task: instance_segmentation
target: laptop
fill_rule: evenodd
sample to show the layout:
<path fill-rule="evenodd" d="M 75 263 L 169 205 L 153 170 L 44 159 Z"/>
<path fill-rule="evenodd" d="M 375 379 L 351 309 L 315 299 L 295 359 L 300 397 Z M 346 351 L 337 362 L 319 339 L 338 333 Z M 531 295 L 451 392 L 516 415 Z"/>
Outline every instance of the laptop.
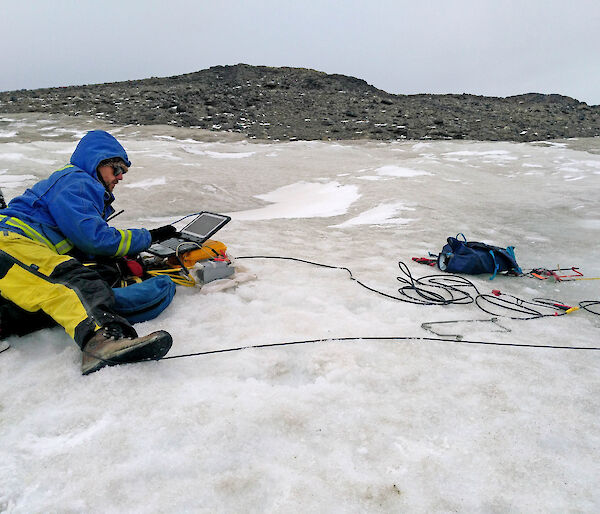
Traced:
<path fill-rule="evenodd" d="M 179 232 L 177 236 L 152 244 L 147 251 L 154 255 L 162 257 L 168 257 L 181 254 L 199 248 L 202 244 L 232 219 L 229 216 L 203 211 Z"/>

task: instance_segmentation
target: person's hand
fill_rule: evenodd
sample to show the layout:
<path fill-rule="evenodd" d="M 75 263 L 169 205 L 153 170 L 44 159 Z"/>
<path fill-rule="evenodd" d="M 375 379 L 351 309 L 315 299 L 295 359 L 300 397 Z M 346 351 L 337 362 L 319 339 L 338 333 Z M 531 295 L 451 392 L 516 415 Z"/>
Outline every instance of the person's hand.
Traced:
<path fill-rule="evenodd" d="M 168 239 L 177 235 L 177 230 L 171 225 L 167 225 L 152 229 L 149 230 L 153 243 L 167 240 Z"/>

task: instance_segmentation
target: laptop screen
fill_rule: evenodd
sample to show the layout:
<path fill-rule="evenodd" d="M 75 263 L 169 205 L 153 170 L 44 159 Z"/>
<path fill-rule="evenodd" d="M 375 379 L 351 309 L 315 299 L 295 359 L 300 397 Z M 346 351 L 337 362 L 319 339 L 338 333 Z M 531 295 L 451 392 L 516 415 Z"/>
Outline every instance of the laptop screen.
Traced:
<path fill-rule="evenodd" d="M 206 212 L 202 212 L 199 216 L 181 230 L 182 235 L 190 235 L 205 240 L 217 231 L 231 219 L 229 216 Z"/>

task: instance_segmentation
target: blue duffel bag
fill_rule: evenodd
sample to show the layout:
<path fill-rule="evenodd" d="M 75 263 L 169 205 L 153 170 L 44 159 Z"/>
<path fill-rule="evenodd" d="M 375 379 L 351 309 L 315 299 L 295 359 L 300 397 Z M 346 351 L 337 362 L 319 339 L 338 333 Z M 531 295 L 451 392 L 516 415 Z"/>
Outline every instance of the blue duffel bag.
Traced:
<path fill-rule="evenodd" d="M 175 294 L 176 286 L 174 282 L 167 276 L 156 276 L 142 282 L 137 283 L 121 288 L 113 288 L 115 299 L 114 311 L 127 319 L 132 324 L 150 320 L 156 318 L 171 302 Z"/>
<path fill-rule="evenodd" d="M 492 274 L 491 281 L 498 272 L 507 272 L 519 275 L 523 272 L 517 263 L 513 246 L 503 248 L 479 242 L 468 242 L 463 234 L 458 234 L 455 238 L 450 236 L 438 257 L 437 263 L 440 270 L 452 273 L 475 274 L 481 274 L 488 273 Z M 462 235 L 462 240 L 458 238 Z"/>

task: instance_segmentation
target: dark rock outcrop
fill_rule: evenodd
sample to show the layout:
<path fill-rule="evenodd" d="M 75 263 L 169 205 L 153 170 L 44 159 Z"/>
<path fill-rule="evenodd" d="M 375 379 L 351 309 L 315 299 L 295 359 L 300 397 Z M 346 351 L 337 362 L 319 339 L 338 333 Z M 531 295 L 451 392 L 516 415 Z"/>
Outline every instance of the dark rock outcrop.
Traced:
<path fill-rule="evenodd" d="M 600 106 L 591 106 L 566 96 L 531 93 L 503 98 L 463 94 L 429 95 L 394 95 L 378 89 L 357 78 L 297 68 L 278 68 L 240 64 L 233 66 L 218 66 L 197 72 L 178 76 L 101 84 L 5 92 L 0 92 L 0 112 L 42 112 L 94 116 L 121 124 L 163 124 L 238 132 L 253 138 L 278 140 L 351 139 L 462 139 L 527 141 L 600 135 Z"/>

